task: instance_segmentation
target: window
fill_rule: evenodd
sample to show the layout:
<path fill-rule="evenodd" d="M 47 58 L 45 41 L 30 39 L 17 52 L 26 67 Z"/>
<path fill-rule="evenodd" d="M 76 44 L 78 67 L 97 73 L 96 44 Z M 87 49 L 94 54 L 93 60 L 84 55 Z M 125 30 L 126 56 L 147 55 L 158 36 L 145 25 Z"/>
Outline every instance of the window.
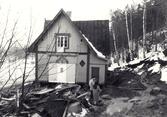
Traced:
<path fill-rule="evenodd" d="M 60 73 L 64 72 L 63 71 L 63 68 L 60 68 Z"/>
<path fill-rule="evenodd" d="M 69 42 L 68 40 L 69 36 L 67 35 L 65 35 L 61 34 L 63 35 L 58 35 L 56 36 L 57 38 L 56 37 L 57 41 L 57 47 L 61 47 L 68 48 Z"/>
<path fill-rule="evenodd" d="M 59 48 L 60 46 L 60 37 L 57 37 L 57 42 Z"/>

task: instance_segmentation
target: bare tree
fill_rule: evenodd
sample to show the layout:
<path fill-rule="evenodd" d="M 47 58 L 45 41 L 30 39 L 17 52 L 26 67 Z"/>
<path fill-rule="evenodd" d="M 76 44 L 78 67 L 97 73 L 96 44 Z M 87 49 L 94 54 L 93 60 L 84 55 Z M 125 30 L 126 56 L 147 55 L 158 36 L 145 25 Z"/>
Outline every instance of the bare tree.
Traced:
<path fill-rule="evenodd" d="M 12 42 L 13 42 L 14 34 L 15 29 L 18 21 L 16 21 L 13 27 L 11 36 L 9 40 L 8 39 L 9 43 L 6 50 L 5 51 L 2 56 L 1 59 L 2 64 L 1 64 L 0 68 L 1 68 L 3 64 L 8 53 L 10 48 L 11 48 Z M 5 48 L 5 47 L 4 46 L 4 48 Z"/>
<path fill-rule="evenodd" d="M 117 46 L 116 41 L 116 36 L 115 32 L 114 25 L 112 18 L 113 13 L 111 12 L 113 11 L 110 11 L 111 19 L 111 25 L 112 29 L 111 27 L 113 37 L 113 41 L 114 47 L 115 52 L 116 60 L 119 66 L 119 58 Z"/>
<path fill-rule="evenodd" d="M 132 57 L 131 53 L 130 44 L 130 37 L 129 33 L 128 20 L 128 7 L 127 5 L 125 12 L 126 26 L 127 35 L 128 43 L 128 50 L 130 57 L 130 61 Z"/>
<path fill-rule="evenodd" d="M 146 42 L 146 0 L 144 0 L 144 4 L 142 5 L 144 5 L 143 12 L 143 58 L 145 58 L 145 52 L 146 46 L 145 48 L 146 44 L 145 46 Z"/>

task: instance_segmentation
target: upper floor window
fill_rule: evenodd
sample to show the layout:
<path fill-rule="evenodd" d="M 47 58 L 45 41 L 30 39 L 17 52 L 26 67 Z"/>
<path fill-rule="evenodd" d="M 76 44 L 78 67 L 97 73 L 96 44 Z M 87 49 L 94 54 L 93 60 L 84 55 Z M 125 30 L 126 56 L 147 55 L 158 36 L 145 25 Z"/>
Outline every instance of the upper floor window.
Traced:
<path fill-rule="evenodd" d="M 57 35 L 56 38 L 57 36 L 56 40 L 57 38 L 57 47 L 61 47 L 68 48 L 69 44 L 69 39 L 68 41 L 69 36 L 67 35 Z"/>
<path fill-rule="evenodd" d="M 56 33 L 55 35 L 56 41 L 56 45 L 55 43 L 56 47 L 56 51 L 59 52 L 64 52 L 64 50 L 69 48 L 69 38 L 70 34 L 68 33 Z"/>

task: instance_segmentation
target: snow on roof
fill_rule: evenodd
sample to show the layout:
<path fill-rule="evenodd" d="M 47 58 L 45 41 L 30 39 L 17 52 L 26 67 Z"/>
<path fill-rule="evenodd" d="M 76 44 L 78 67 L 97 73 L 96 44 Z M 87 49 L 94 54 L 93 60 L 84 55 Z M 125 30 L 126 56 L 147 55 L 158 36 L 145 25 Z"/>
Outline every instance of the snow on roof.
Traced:
<path fill-rule="evenodd" d="M 99 58 L 106 59 L 104 55 L 96 49 L 93 45 L 83 33 L 81 31 L 82 36 L 84 37 L 87 42 L 91 47 L 92 48 Z"/>

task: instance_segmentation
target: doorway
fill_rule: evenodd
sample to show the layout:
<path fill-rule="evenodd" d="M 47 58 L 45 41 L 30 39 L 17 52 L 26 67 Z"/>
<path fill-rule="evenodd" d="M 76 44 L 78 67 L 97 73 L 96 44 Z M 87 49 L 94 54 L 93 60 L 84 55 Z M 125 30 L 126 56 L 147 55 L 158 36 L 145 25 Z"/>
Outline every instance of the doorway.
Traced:
<path fill-rule="evenodd" d="M 91 67 L 91 77 L 95 77 L 98 83 L 99 81 L 99 67 Z"/>

